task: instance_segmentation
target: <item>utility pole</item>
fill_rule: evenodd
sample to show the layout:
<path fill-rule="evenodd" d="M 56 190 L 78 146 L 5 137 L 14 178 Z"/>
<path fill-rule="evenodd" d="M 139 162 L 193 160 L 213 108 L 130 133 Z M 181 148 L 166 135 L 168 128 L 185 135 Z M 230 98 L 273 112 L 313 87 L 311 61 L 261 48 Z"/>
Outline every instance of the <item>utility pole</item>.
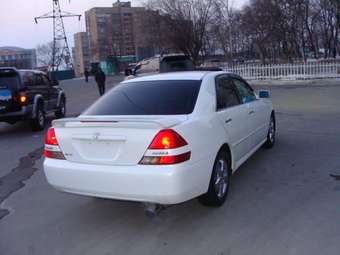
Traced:
<path fill-rule="evenodd" d="M 52 71 L 57 71 L 63 62 L 68 69 L 73 69 L 73 66 L 71 54 L 66 35 L 64 23 L 63 18 L 73 17 L 77 17 L 80 22 L 81 15 L 74 14 L 67 12 L 61 10 L 59 0 L 53 0 L 53 11 L 45 14 L 41 16 L 34 18 L 36 25 L 39 19 L 53 19 L 53 41 L 52 64 Z"/>

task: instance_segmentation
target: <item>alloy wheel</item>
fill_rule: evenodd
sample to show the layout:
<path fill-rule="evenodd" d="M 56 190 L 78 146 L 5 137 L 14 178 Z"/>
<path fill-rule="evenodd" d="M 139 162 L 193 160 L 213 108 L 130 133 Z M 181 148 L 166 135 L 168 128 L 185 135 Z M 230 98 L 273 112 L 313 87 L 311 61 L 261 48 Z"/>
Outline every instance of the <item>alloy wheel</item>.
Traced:
<path fill-rule="evenodd" d="M 226 159 L 219 159 L 216 165 L 215 187 L 216 192 L 218 197 L 221 199 L 223 198 L 227 190 L 229 182 L 228 166 L 226 161 L 224 160 Z"/>

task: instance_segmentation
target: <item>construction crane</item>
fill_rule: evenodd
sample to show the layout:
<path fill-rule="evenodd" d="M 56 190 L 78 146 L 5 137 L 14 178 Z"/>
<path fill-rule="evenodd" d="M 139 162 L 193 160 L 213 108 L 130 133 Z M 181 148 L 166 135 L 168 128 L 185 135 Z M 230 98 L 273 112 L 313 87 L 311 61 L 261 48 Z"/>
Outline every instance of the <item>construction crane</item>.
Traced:
<path fill-rule="evenodd" d="M 63 18 L 77 17 L 80 22 L 81 15 L 71 13 L 67 12 L 61 10 L 59 0 L 53 0 L 53 11 L 45 14 L 41 16 L 34 18 L 36 24 L 38 24 L 38 20 L 43 19 L 53 19 L 53 39 L 52 60 L 51 67 L 52 71 L 57 71 L 64 62 L 65 67 L 69 69 L 73 69 L 73 66 L 71 54 L 66 35 L 64 23 Z"/>

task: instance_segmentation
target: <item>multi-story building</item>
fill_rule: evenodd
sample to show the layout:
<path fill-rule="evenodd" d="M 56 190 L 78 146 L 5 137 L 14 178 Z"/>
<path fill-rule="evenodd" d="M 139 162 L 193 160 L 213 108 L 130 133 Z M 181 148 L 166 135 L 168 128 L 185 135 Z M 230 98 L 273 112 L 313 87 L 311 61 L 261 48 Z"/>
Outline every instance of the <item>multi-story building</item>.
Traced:
<path fill-rule="evenodd" d="M 105 61 L 109 58 L 122 59 L 131 59 L 140 60 L 154 55 L 160 53 L 160 49 L 161 35 L 160 31 L 153 31 L 158 28 L 163 30 L 166 26 L 157 12 L 149 11 L 142 7 L 132 7 L 130 2 L 122 2 L 118 1 L 111 7 L 97 7 L 89 10 L 85 13 L 86 21 L 86 28 L 89 38 L 91 62 L 98 62 Z"/>
<path fill-rule="evenodd" d="M 143 9 L 143 10 L 134 12 L 134 31 L 133 31 L 135 43 L 135 52 L 137 60 L 140 60 L 151 57 L 157 54 L 169 53 L 176 52 L 173 47 L 169 40 L 169 35 L 171 35 L 172 31 L 166 21 L 168 17 L 162 16 L 157 12 Z"/>
<path fill-rule="evenodd" d="M 90 57 L 89 38 L 86 32 L 79 32 L 74 35 L 74 43 L 75 45 L 73 51 L 73 55 L 74 63 L 75 73 L 77 77 L 83 76 L 86 68 L 89 70 L 90 68 Z"/>
<path fill-rule="evenodd" d="M 32 69 L 36 68 L 37 64 L 36 51 L 35 49 L 25 49 L 17 47 L 0 47 L 0 67 L 15 67 L 19 69 Z"/>

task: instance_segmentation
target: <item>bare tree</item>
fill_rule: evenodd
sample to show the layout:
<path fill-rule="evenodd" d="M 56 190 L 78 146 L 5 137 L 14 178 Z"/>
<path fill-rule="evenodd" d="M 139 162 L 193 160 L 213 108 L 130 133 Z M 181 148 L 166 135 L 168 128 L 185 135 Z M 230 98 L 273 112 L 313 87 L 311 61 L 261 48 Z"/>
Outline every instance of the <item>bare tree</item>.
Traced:
<path fill-rule="evenodd" d="M 209 24 L 213 14 L 212 12 L 213 0 L 149 0 L 147 3 L 147 7 L 153 10 L 157 10 L 163 17 L 170 29 L 171 33 L 169 33 L 168 38 L 172 43 L 176 49 L 191 57 L 192 60 L 196 65 L 202 55 L 207 40 Z"/>
<path fill-rule="evenodd" d="M 53 64 L 53 42 L 49 42 L 47 43 L 38 45 L 36 49 L 37 54 L 37 58 L 38 66 L 42 66 L 50 68 Z"/>
<path fill-rule="evenodd" d="M 166 20 L 170 31 L 166 34 L 167 41 L 171 41 L 177 50 L 181 51 L 190 56 L 196 63 L 200 57 L 219 51 L 223 52 L 226 60 L 233 61 L 241 56 L 245 59 L 260 59 L 262 63 L 304 61 L 313 54 L 314 58 L 319 58 L 322 51 L 324 58 L 335 58 L 340 55 L 340 46 L 339 42 L 340 30 L 340 0 L 251 0 L 240 10 L 232 8 L 231 0 L 147 0 L 150 9 L 159 11 L 162 20 Z"/>
<path fill-rule="evenodd" d="M 51 70 L 53 66 L 53 41 L 43 44 L 39 44 L 36 48 L 37 58 L 38 66 L 45 67 L 49 69 L 47 70 Z M 61 49 L 58 44 L 56 48 L 57 52 L 55 54 L 57 55 L 62 53 L 62 49 Z"/>
<path fill-rule="evenodd" d="M 340 29 L 339 25 L 340 5 L 340 1 L 336 0 L 319 0 L 317 7 L 319 11 L 320 18 L 319 22 L 321 35 L 322 35 L 322 42 L 324 49 L 324 57 L 327 58 L 332 56 L 335 58 L 337 54 L 337 49 L 339 29 Z"/>
<path fill-rule="evenodd" d="M 225 59 L 232 60 L 233 56 L 234 41 L 234 37 L 236 37 L 235 32 L 237 29 L 237 25 L 235 21 L 235 15 L 236 11 L 232 7 L 231 0 L 216 0 L 213 5 L 215 13 L 212 26 L 212 30 L 221 49 L 224 53 Z"/>

